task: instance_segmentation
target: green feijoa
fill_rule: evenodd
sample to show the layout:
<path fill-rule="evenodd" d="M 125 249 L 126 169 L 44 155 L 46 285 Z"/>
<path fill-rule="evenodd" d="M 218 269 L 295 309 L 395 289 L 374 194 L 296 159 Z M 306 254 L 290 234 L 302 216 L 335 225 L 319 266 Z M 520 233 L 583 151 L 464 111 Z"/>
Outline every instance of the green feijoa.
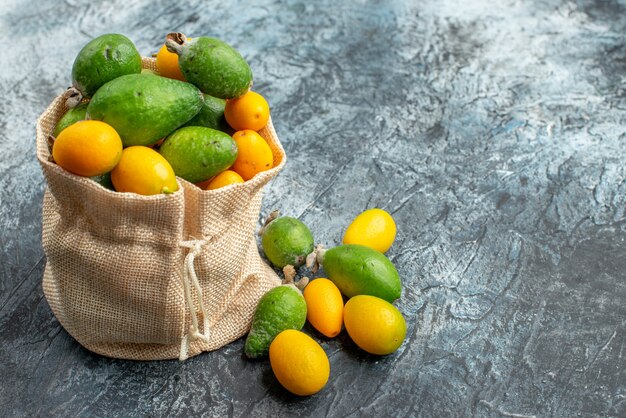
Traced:
<path fill-rule="evenodd" d="M 232 135 L 234 131 L 227 122 L 224 115 L 224 111 L 226 102 L 224 99 L 217 98 L 206 94 L 204 94 L 204 100 L 203 105 L 199 113 L 183 126 L 201 126 L 219 130 Z"/>
<path fill-rule="evenodd" d="M 368 247 L 354 244 L 346 244 L 326 250 L 321 255 L 321 262 L 329 280 L 333 281 L 344 295 L 348 297 L 364 294 L 378 297 L 391 303 L 401 295 L 401 284 L 398 272 L 390 260 L 379 252 Z"/>
<path fill-rule="evenodd" d="M 253 77 L 252 72 L 247 62 L 236 49 L 219 39 L 207 37 L 198 37 L 188 40 L 182 34 L 174 33 L 167 36 L 166 45 L 169 50 L 179 55 L 179 66 L 187 81 L 195 85 L 206 94 L 223 99 L 237 98 L 248 91 L 251 86 Z"/>
<path fill-rule="evenodd" d="M 87 115 L 91 119 L 104 121 L 113 127 L 121 137 L 124 147 L 135 145 L 151 145 L 168 135 L 191 119 L 200 111 L 203 101 L 203 97 L 200 91 L 194 86 L 188 83 L 168 78 L 145 74 L 133 74 L 119 77 L 107 83 L 100 88 L 90 101 L 87 110 Z"/>
<path fill-rule="evenodd" d="M 111 176 L 110 172 L 97 176 L 94 176 L 90 178 L 107 189 L 111 190 L 115 190 L 115 189 L 112 183 Z"/>
<path fill-rule="evenodd" d="M 233 164 L 237 156 L 238 148 L 232 137 L 225 133 L 211 128 L 191 126 L 178 129 L 166 138 L 159 150 L 162 156 L 169 162 L 177 176 L 193 183 L 202 182 L 225 170 Z"/>
<path fill-rule="evenodd" d="M 284 216 L 271 221 L 265 228 L 262 234 L 262 245 L 264 253 L 270 262 L 276 267 L 281 269 L 287 265 L 292 265 L 297 268 L 304 263 L 308 254 L 312 253 L 314 248 L 314 240 L 311 232 L 307 226 L 299 220 L 291 217 Z"/>
<path fill-rule="evenodd" d="M 301 330 L 306 320 L 307 310 L 306 302 L 300 291 L 292 284 L 283 284 L 267 292 L 260 300 L 254 314 L 250 331 L 245 342 L 244 352 L 248 358 L 259 358 L 267 355 L 272 341 L 280 332 L 289 329 Z"/>
<path fill-rule="evenodd" d="M 86 116 L 87 107 L 87 103 L 81 103 L 75 107 L 68 110 L 61 118 L 58 122 L 54 130 L 53 135 L 56 138 L 59 134 L 59 133 L 69 126 L 81 120 L 85 120 Z"/>
<path fill-rule="evenodd" d="M 120 34 L 104 34 L 92 40 L 83 47 L 75 59 L 72 69 L 72 85 L 85 97 L 90 97 L 103 85 L 107 82 L 123 75 L 140 73 L 142 66 L 141 56 L 130 39 Z"/>

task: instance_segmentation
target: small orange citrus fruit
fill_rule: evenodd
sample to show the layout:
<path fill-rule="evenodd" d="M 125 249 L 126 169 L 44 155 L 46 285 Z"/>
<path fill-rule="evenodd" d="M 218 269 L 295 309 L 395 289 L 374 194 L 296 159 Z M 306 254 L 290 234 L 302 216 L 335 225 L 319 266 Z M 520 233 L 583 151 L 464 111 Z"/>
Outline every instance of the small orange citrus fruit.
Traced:
<path fill-rule="evenodd" d="M 237 132 L 232 136 L 236 143 L 238 148 L 238 155 L 231 169 L 239 174 L 246 181 L 252 178 L 258 173 L 271 169 L 273 166 L 273 155 L 271 149 L 263 137 L 253 130 L 242 130 Z"/>
<path fill-rule="evenodd" d="M 102 175 L 112 170 L 120 160 L 122 153 L 122 142 L 120 137 L 113 127 L 101 121 L 87 120 L 74 123 L 60 132 L 53 145 L 52 154 L 55 161 L 58 165 L 75 174 L 88 177 Z"/>
<path fill-rule="evenodd" d="M 362 349 L 372 354 L 381 355 L 389 354 L 397 350 L 403 342 L 406 335 L 406 323 L 404 318 L 397 308 L 390 303 L 377 297 L 366 295 L 357 295 L 348 300 L 344 308 L 344 324 L 351 339 Z"/>
<path fill-rule="evenodd" d="M 311 324 L 316 329 L 324 335 L 330 338 L 337 336 L 340 333 L 343 321 L 343 300 L 340 292 L 336 285 L 331 281 L 325 278 L 318 278 L 311 281 L 304 289 L 303 294 L 307 304 L 307 319 Z"/>
<path fill-rule="evenodd" d="M 240 183 L 244 182 L 243 178 L 238 174 L 231 170 L 225 170 L 209 180 L 196 184 L 201 188 L 205 190 L 212 190 L 224 187 L 233 184 Z"/>
<path fill-rule="evenodd" d="M 309 336 L 301 331 L 290 329 L 281 332 L 272 342 L 269 349 L 269 355 L 271 367 L 278 381 L 289 391 L 299 396 L 309 396 L 321 390 L 328 381 L 330 373 L 330 365 L 327 355 L 319 344 Z"/>
<path fill-rule="evenodd" d="M 364 211 L 356 217 L 346 230 L 343 240 L 343 244 L 358 244 L 367 246 L 384 254 L 391 246 L 395 240 L 396 232 L 396 225 L 390 214 L 382 209 L 375 208 Z"/>
<path fill-rule="evenodd" d="M 227 100 L 224 111 L 224 115 L 229 125 L 234 129 L 238 131 L 248 129 L 257 131 L 263 128 L 267 123 L 269 119 L 270 113 L 269 105 L 263 96 L 253 91 L 249 91 L 242 96 L 238 98 Z"/>
<path fill-rule="evenodd" d="M 146 146 L 131 146 L 123 150 L 121 159 L 118 164 L 111 172 L 111 180 L 116 191 L 121 192 L 131 192 L 143 195 L 151 195 L 163 193 L 172 193 L 178 190 L 178 186 L 174 172 L 168 161 L 156 151 Z"/>
<path fill-rule="evenodd" d="M 178 59 L 178 55 L 168 50 L 165 44 L 160 48 L 157 54 L 156 59 L 156 64 L 159 75 L 169 78 L 176 79 L 182 81 L 187 81 L 183 74 L 179 66 Z M 188 42 L 191 38 L 187 38 Z"/>

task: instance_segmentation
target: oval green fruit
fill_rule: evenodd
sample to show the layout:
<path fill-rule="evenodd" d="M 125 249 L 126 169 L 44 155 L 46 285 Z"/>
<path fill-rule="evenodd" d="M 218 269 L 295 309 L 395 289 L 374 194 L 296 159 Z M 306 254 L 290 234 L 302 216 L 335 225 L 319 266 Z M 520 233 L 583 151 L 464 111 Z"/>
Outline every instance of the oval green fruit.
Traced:
<path fill-rule="evenodd" d="M 203 97 L 200 91 L 194 86 L 188 83 L 168 78 L 145 74 L 133 74 L 119 77 L 107 83 L 100 88 L 90 101 L 87 110 L 87 114 L 89 118 L 106 122 L 114 128 L 121 137 L 124 147 L 135 145 L 151 145 L 168 135 L 194 117 L 202 107 Z"/>
<path fill-rule="evenodd" d="M 401 296 L 401 282 L 396 268 L 386 256 L 377 251 L 365 246 L 353 244 L 346 244 L 326 250 L 322 257 L 322 264 L 329 280 L 334 282 L 343 294 L 348 297 L 359 295 L 369 295 L 378 297 L 391 303 Z"/>
<path fill-rule="evenodd" d="M 223 99 L 218 98 L 205 94 L 204 95 L 204 100 L 203 105 L 199 113 L 183 126 L 200 126 L 215 129 L 232 135 L 235 131 L 230 127 L 225 118 L 224 112 L 226 101 Z"/>
<path fill-rule="evenodd" d="M 251 69 L 246 61 L 237 50 L 219 39 L 207 37 L 198 37 L 187 41 L 181 34 L 169 34 L 166 41 L 167 47 L 179 55 L 179 66 L 187 81 L 197 86 L 202 92 L 218 98 L 227 99 L 239 97 L 249 90 L 253 77 Z"/>
<path fill-rule="evenodd" d="M 267 258 L 275 267 L 280 268 L 290 265 L 297 267 L 301 266 L 305 261 L 308 254 L 312 253 L 314 248 L 314 239 L 308 227 L 298 219 L 284 216 L 286 217 L 280 217 L 270 222 L 265 229 L 262 236 L 262 244 L 263 250 Z"/>
<path fill-rule="evenodd" d="M 108 172 L 107 173 L 97 176 L 91 177 L 91 179 L 98 183 L 107 189 L 114 191 L 115 191 L 111 178 L 111 174 L 112 173 Z"/>
<path fill-rule="evenodd" d="M 258 358 L 268 355 L 270 344 L 280 332 L 289 329 L 301 330 L 306 320 L 307 309 L 306 302 L 300 291 L 292 284 L 285 284 L 274 288 L 265 294 L 260 300 L 254 314 L 250 331 L 245 342 L 244 352 L 248 358 Z"/>
<path fill-rule="evenodd" d="M 202 182 L 225 170 L 233 164 L 237 156 L 238 150 L 235 141 L 226 133 L 210 128 L 191 126 L 179 129 L 166 138 L 159 150 L 160 154 L 169 162 L 177 176 L 193 183 Z"/>
<path fill-rule="evenodd" d="M 71 125 L 86 118 L 87 103 L 81 103 L 75 107 L 68 110 L 61 118 L 57 124 L 53 133 L 53 136 L 56 137 L 66 128 Z"/>
<path fill-rule="evenodd" d="M 103 85 L 109 81 L 126 74 L 136 74 L 141 72 L 141 57 L 131 40 L 120 34 L 104 34 L 92 40 L 83 47 L 74 61 L 72 69 L 72 85 L 85 97 L 90 97 Z"/>

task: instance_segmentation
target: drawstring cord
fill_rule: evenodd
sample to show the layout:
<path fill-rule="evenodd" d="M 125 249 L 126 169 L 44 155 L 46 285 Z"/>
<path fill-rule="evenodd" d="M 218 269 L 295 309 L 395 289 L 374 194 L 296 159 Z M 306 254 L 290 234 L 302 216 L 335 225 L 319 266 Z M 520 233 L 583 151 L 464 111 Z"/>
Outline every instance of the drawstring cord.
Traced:
<path fill-rule="evenodd" d="M 180 242 L 179 246 L 190 249 L 185 258 L 183 276 L 183 282 L 186 304 L 189 310 L 192 322 L 186 335 L 184 335 L 181 341 L 179 360 L 184 362 L 188 357 L 189 344 L 199 339 L 206 343 L 209 343 L 210 334 L 208 316 L 203 299 L 202 290 L 195 271 L 194 264 L 195 257 L 199 255 L 203 246 L 207 244 L 208 240 L 191 240 Z M 203 334 L 199 331 L 197 314 L 192 297 L 191 290 L 191 285 L 195 288 L 198 299 L 199 305 L 203 318 Z"/>

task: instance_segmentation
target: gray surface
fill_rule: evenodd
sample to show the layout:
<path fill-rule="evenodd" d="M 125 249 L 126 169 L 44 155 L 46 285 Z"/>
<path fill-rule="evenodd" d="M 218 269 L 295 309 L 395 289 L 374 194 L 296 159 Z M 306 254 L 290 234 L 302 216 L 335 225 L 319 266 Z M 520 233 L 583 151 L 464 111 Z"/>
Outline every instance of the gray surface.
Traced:
<path fill-rule="evenodd" d="M 187 416 L 191 415 L 278 416 L 385 416 L 626 416 L 626 325 L 625 137 L 626 4 L 622 1 L 495 1 L 285 2 L 261 1 L 253 5 L 197 1 L 170 7 L 169 2 L 143 0 L 43 2 L 3 1 L 0 5 L 3 71 L 0 80 L 0 232 L 0 377 L 0 416 Z M 68 84 L 72 60 L 82 45 L 95 35 L 116 31 L 130 36 L 144 55 L 155 52 L 168 31 L 220 37 L 240 49 L 255 72 L 255 89 L 269 98 L 277 130 L 290 158 L 284 170 L 266 190 L 263 216 L 275 207 L 308 223 L 320 243 L 336 245 L 350 219 L 363 209 L 378 206 L 390 211 L 398 223 L 399 237 L 389 253 L 404 281 L 404 293 L 397 305 L 408 321 L 408 338 L 396 354 L 381 359 L 361 353 L 345 334 L 330 342 L 315 335 L 331 358 L 331 379 L 325 390 L 313 397 L 301 399 L 283 394 L 267 363 L 242 359 L 242 341 L 182 363 L 175 361 L 144 363 L 104 359 L 81 348 L 58 324 L 42 294 L 41 279 L 45 261 L 40 243 L 40 208 L 44 184 L 34 153 L 34 119 Z"/>

